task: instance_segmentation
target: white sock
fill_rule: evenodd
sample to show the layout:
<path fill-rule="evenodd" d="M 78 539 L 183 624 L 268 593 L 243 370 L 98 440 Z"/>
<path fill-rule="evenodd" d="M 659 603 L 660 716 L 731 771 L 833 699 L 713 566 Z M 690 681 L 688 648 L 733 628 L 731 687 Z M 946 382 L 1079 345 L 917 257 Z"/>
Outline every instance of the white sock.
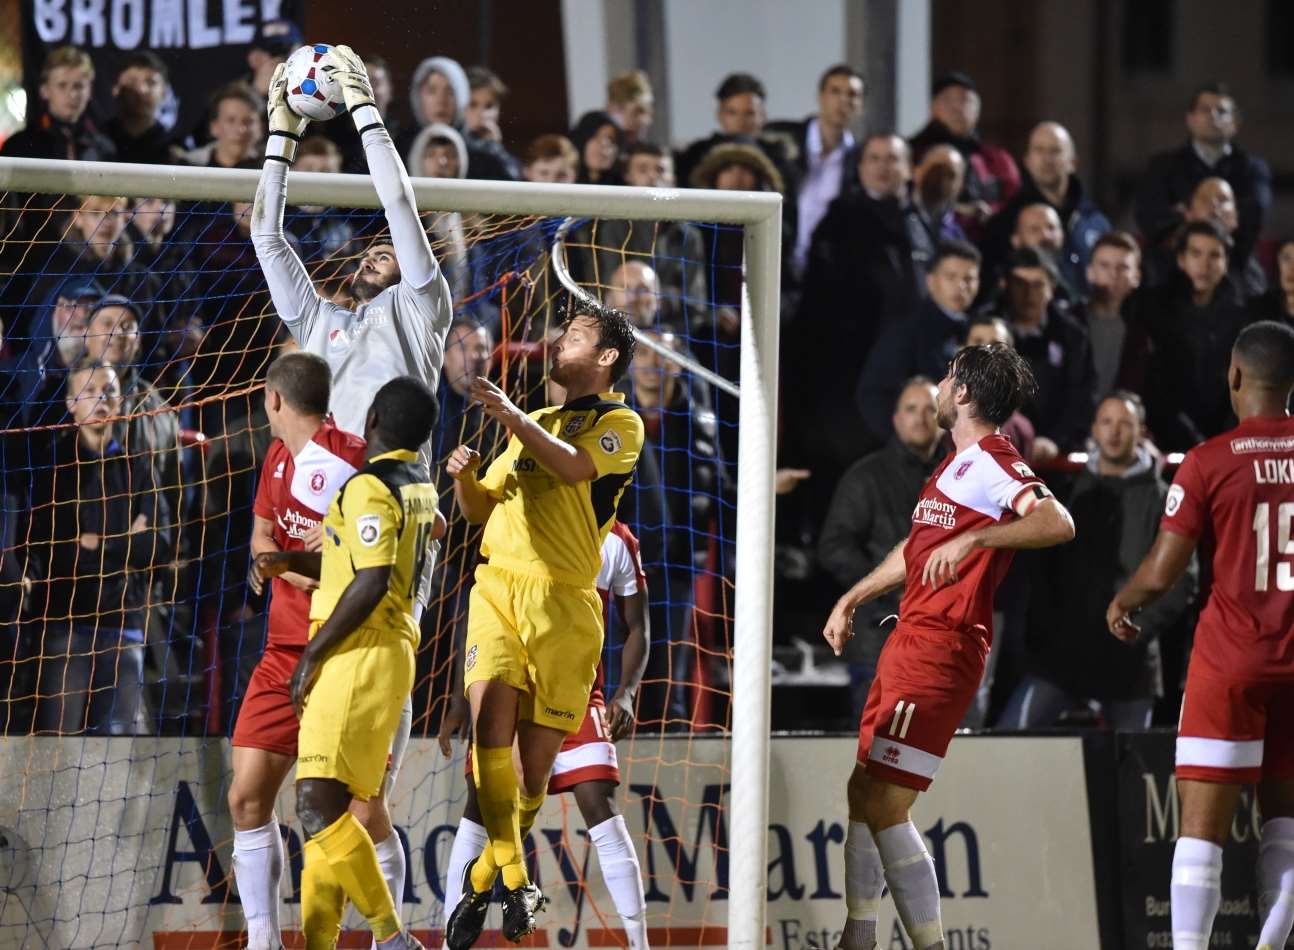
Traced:
<path fill-rule="evenodd" d="M 279 884 L 285 858 L 283 842 L 276 817 L 272 817 L 269 822 L 258 828 L 234 832 L 233 866 L 239 894 L 248 930 L 248 950 L 277 950 L 281 945 L 279 914 Z"/>
<path fill-rule="evenodd" d="M 909 821 L 885 829 L 874 836 L 884 868 L 884 876 L 905 929 L 916 950 L 920 950 L 941 945 L 943 936 L 940 913 L 938 885 L 933 862 L 917 829 Z"/>
<path fill-rule="evenodd" d="M 392 896 L 397 919 L 402 920 L 402 904 L 406 873 L 406 863 L 404 851 L 398 834 L 393 830 L 382 842 L 374 844 L 383 878 L 387 884 Z"/>
<path fill-rule="evenodd" d="M 1212 930 L 1213 922 L 1221 901 L 1222 848 L 1211 842 L 1196 838 L 1180 837 L 1174 850 L 1170 891 L 1173 947 L 1177 950 L 1206 950 Z"/>
<path fill-rule="evenodd" d="M 1283 817 L 1267 820 L 1262 827 L 1258 870 L 1259 892 L 1259 917 L 1262 927 L 1258 944 L 1260 948 L 1269 947 L 1273 950 L 1283 950 L 1294 926 L 1294 818 Z"/>
<path fill-rule="evenodd" d="M 446 923 L 462 897 L 461 887 L 464 870 L 468 863 L 481 855 L 488 840 L 488 834 L 484 826 L 464 817 L 460 821 L 454 836 L 448 863 L 445 885 L 444 923 Z"/>
<path fill-rule="evenodd" d="M 589 829 L 589 835 L 597 849 L 603 879 L 625 928 L 629 950 L 648 950 L 644 890 L 639 863 L 634 846 L 622 816 L 616 815 Z"/>
<path fill-rule="evenodd" d="M 845 882 L 847 917 L 840 943 L 843 950 L 872 950 L 875 945 L 878 913 L 881 897 L 885 883 L 884 870 L 873 836 L 865 823 L 850 821 L 845 841 Z"/>

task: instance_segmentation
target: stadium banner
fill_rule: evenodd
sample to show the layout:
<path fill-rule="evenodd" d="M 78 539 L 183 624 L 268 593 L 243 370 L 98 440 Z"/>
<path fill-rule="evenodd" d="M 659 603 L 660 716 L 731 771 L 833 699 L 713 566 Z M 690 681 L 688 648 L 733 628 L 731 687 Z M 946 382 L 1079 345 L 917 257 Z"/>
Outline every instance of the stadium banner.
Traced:
<path fill-rule="evenodd" d="M 69 43 L 85 50 L 94 62 L 96 77 L 93 89 L 92 116 L 102 120 L 114 114 L 112 86 L 117 72 L 127 55 L 144 50 L 157 54 L 168 66 L 171 87 L 179 107 L 173 131 L 182 137 L 206 112 L 208 97 L 222 84 L 250 73 L 246 56 L 260 23 L 284 17 L 299 23 L 301 0 L 102 0 L 22 0 L 22 66 L 30 120 L 40 111 L 39 78 L 44 56 L 55 47 Z"/>
<path fill-rule="evenodd" d="M 1130 947 L 1171 947 L 1170 876 L 1174 846 L 1178 836 L 1180 815 L 1174 777 L 1175 733 L 1169 729 L 1142 733 L 1125 733 L 1118 736 L 1118 805 L 1121 846 L 1120 865 L 1126 945 Z M 1259 935 L 1254 885 L 1261 821 L 1252 787 L 1244 789 L 1223 854 L 1222 901 L 1212 930 L 1211 947 L 1254 947 Z"/>
<path fill-rule="evenodd" d="M 227 743 L 201 740 L 11 738 L 0 744 L 0 891 L 18 899 L 0 900 L 0 945 L 83 947 L 124 945 L 195 950 L 231 946 L 242 921 L 233 886 L 230 856 L 232 833 L 225 804 L 229 759 Z M 1035 945 L 1040 933 L 1058 950 L 1100 947 L 1081 738 L 962 737 L 955 740 L 931 791 L 920 799 L 913 815 L 937 867 L 949 950 L 984 950 Z M 645 735 L 619 747 L 627 778 L 619 801 L 640 851 L 653 945 L 725 945 L 727 906 L 727 743 L 701 737 Z M 772 742 L 767 943 L 783 950 L 833 947 L 843 918 L 845 786 L 857 745 L 852 738 L 779 737 Z M 404 915 L 425 944 L 440 943 L 443 873 L 465 794 L 461 749 L 448 761 L 432 740 L 413 740 L 393 800 L 393 816 L 410 855 Z M 602 884 L 595 854 L 570 795 L 549 798 L 528 843 L 535 877 L 553 901 L 530 945 L 553 947 L 621 947 L 621 924 Z M 284 928 L 299 927 L 300 835 L 289 791 L 278 803 L 290 855 L 282 886 Z M 887 899 L 881 916 L 881 948 L 909 947 Z M 367 946 L 367 933 L 344 936 L 343 946 Z"/>

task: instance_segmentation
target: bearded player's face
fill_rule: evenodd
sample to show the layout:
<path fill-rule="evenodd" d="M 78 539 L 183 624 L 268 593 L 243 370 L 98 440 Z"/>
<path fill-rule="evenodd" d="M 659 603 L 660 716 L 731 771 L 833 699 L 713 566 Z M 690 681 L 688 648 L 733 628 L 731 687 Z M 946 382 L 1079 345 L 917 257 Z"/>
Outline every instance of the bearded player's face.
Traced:
<path fill-rule="evenodd" d="M 953 376 L 952 364 L 950 364 L 948 371 L 938 385 L 937 402 L 937 413 L 936 420 L 940 428 L 944 430 L 951 430 L 957 419 L 958 410 L 955 395 L 957 385 Z"/>
<path fill-rule="evenodd" d="M 391 244 L 378 244 L 370 248 L 365 254 L 351 281 L 351 293 L 361 304 L 370 301 L 383 290 L 399 281 L 400 277 L 400 268 Z"/>
<path fill-rule="evenodd" d="M 602 352 L 600 348 L 601 331 L 597 321 L 588 316 L 577 316 L 565 326 L 562 333 L 552 344 L 550 359 L 550 377 L 562 386 L 569 388 L 581 381 L 591 372 L 595 370 Z"/>

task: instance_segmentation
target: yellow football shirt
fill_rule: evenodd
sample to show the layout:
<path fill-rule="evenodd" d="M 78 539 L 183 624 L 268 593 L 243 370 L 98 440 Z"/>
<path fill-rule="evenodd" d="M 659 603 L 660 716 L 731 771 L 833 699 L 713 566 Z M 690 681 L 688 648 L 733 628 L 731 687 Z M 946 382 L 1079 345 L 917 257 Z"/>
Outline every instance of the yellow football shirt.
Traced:
<path fill-rule="evenodd" d="M 328 618 L 358 570 L 386 565 L 392 568 L 387 592 L 363 626 L 408 637 L 416 647 L 420 638 L 413 611 L 426 558 L 431 556 L 432 534 L 438 509 L 438 494 L 415 452 L 398 450 L 373 457 L 343 485 L 333 500 L 323 522 L 324 540 L 319 588 L 312 595 L 310 614 L 313 629 Z"/>
<path fill-rule="evenodd" d="M 480 484 L 497 503 L 484 529 L 481 550 L 493 566 L 544 577 L 581 587 L 593 587 L 601 564 L 601 545 L 615 518 L 617 504 L 634 471 L 643 442 L 643 423 L 637 413 L 625 406 L 622 393 L 601 393 L 533 412 L 529 416 L 553 436 L 585 450 L 595 463 L 596 478 L 570 485 L 544 469 L 514 435 L 503 453 L 491 463 Z"/>

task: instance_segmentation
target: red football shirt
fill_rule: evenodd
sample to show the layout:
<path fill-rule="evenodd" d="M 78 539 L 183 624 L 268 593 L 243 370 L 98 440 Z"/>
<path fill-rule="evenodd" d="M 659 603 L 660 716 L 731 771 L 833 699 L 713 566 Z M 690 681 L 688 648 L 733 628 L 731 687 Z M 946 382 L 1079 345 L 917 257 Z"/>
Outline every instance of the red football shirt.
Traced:
<path fill-rule="evenodd" d="M 283 441 L 276 439 L 270 445 L 260 475 L 253 511 L 256 516 L 274 523 L 274 542 L 284 551 L 303 551 L 306 531 L 320 524 L 336 492 L 354 472 L 364 464 L 365 442 L 362 438 L 338 429 L 330 419 L 323 424 L 297 456 L 293 459 Z M 268 644 L 304 647 L 307 641 L 310 594 L 299 590 L 281 578 L 273 578 L 271 591 Z"/>
<path fill-rule="evenodd" d="M 1230 431 L 1205 442 L 1188 452 L 1167 495 L 1161 529 L 1195 539 L 1210 538 L 1214 546 L 1212 589 L 1198 622 L 1193 650 L 1198 658 L 1217 671 L 1243 679 L 1264 681 L 1294 679 L 1294 418 L 1249 418 Z"/>
<path fill-rule="evenodd" d="M 601 551 L 602 564 L 595 583 L 603 605 L 604 632 L 609 630 L 611 595 L 628 596 L 646 589 L 646 579 L 641 565 L 638 540 L 629 528 L 617 520 L 604 540 Z M 590 702 L 599 705 L 604 703 L 605 672 L 603 662 L 599 660 Z"/>
<path fill-rule="evenodd" d="M 922 572 L 932 550 L 966 532 L 1014 518 L 1015 505 L 1024 493 L 1043 484 L 1004 435 L 993 433 L 959 453 L 946 458 L 925 484 L 912 517 L 912 527 L 905 550 L 906 586 L 899 610 L 900 622 L 910 627 L 941 632 L 973 632 L 982 627 L 982 635 L 990 645 L 992 640 L 992 606 L 995 593 L 1014 556 L 1012 550 L 976 548 L 959 566 L 957 582 L 938 589 L 922 582 Z"/>

